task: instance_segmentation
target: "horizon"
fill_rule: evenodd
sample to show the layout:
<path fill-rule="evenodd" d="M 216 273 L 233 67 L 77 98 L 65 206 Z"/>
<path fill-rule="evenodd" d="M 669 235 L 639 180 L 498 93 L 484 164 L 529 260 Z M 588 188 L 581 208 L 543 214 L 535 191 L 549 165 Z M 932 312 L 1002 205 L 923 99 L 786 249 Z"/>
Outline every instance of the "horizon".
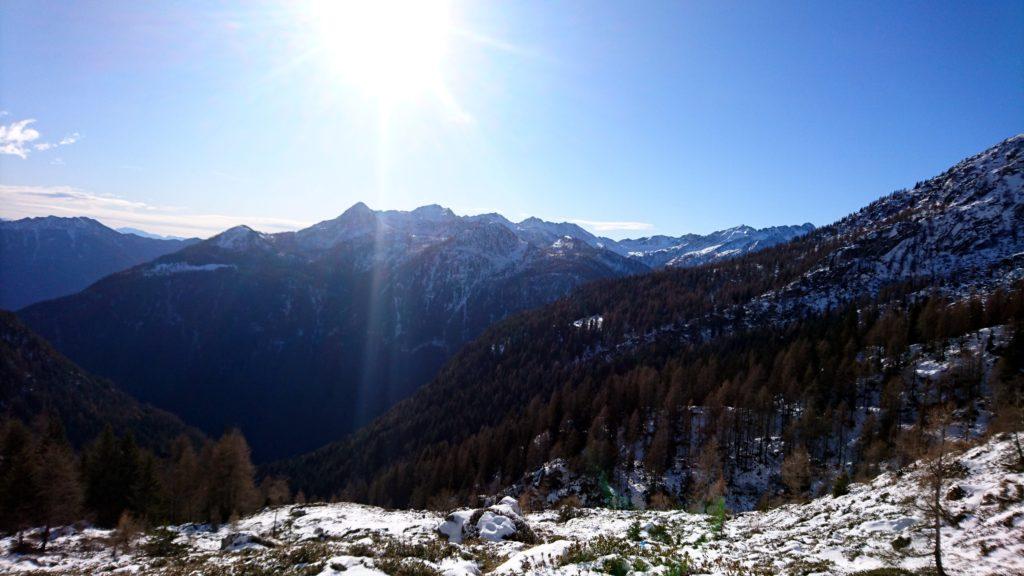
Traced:
<path fill-rule="evenodd" d="M 495 212 L 517 222 L 527 217 L 577 224 L 594 234 L 615 239 L 709 233 L 738 226 L 827 225 L 884 195 L 911 185 L 1024 130 L 1024 5 L 1007 1 L 981 5 L 839 4 L 812 6 L 758 2 L 741 5 L 655 3 L 638 7 L 532 3 L 510 6 L 438 0 L 423 3 L 335 4 L 312 1 L 300 3 L 150 4 L 127 7 L 112 1 L 81 7 L 52 2 L 10 2 L 0 13 L 0 217 L 88 215 L 114 228 L 131 227 L 162 235 L 204 238 L 241 223 L 266 233 L 300 229 L 361 201 L 383 210 L 407 210 L 436 202 L 463 216 Z"/>
<path fill-rule="evenodd" d="M 436 203 L 426 204 L 407 210 L 397 209 L 374 209 L 362 201 L 358 201 L 343 212 L 330 218 L 304 224 L 300 227 L 293 229 L 272 231 L 262 230 L 243 222 L 216 231 L 206 236 L 183 236 L 162 234 L 146 229 L 128 225 L 117 225 L 106 222 L 101 218 L 85 215 L 69 215 L 50 214 L 30 215 L 11 218 L 0 216 L 0 222 L 16 222 L 22 220 L 51 218 L 66 219 L 84 218 L 92 220 L 117 232 L 137 235 L 141 233 L 166 239 L 195 239 L 206 240 L 234 228 L 244 227 L 262 234 L 276 234 L 300 231 L 338 218 L 351 209 L 361 205 L 375 213 L 385 213 L 389 212 L 410 213 L 420 209 L 434 207 L 449 211 L 459 218 L 468 218 L 487 215 L 495 215 L 517 225 L 529 220 L 539 218 L 534 216 L 528 216 L 517 221 L 497 212 L 470 214 L 460 214 L 448 207 Z M 821 227 L 810 222 L 785 224 L 756 227 L 741 223 L 725 228 L 709 232 L 708 234 L 718 233 L 740 228 L 752 228 L 759 231 L 776 227 L 804 227 L 809 225 L 815 228 Z M 539 219 L 543 222 L 558 225 L 569 224 L 576 225 L 600 239 L 601 234 L 573 221 L 567 220 L 562 221 Z M 684 233 L 677 235 L 656 234 L 644 236 L 623 236 L 612 240 L 635 240 L 660 236 L 679 237 L 690 233 Z M 4 188 L 0 186 L 0 194 Z"/>

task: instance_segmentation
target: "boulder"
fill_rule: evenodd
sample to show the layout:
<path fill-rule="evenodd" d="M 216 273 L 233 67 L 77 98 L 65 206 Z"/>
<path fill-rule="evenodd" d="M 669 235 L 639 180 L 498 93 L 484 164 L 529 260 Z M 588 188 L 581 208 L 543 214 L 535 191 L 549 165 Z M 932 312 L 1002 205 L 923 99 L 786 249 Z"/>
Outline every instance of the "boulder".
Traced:
<path fill-rule="evenodd" d="M 221 539 L 221 543 L 220 550 L 235 551 L 256 546 L 271 548 L 275 547 L 277 544 L 271 540 L 259 536 L 250 532 L 231 532 Z"/>
<path fill-rule="evenodd" d="M 460 543 L 468 539 L 479 539 L 497 542 L 504 540 L 511 540 L 534 544 L 538 539 L 524 518 L 517 502 L 512 497 L 505 497 L 498 504 L 485 508 L 457 511 L 449 514 L 437 528 L 438 532 L 448 538 L 449 542 Z"/>

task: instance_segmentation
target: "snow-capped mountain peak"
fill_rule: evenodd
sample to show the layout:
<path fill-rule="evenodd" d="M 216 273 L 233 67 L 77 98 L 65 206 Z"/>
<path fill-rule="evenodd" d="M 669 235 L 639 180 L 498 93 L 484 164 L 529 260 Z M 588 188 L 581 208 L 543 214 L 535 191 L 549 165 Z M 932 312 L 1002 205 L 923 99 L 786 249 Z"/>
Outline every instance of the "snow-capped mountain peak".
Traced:
<path fill-rule="evenodd" d="M 789 241 L 812 231 L 814 226 L 808 223 L 803 225 L 785 226 L 777 226 L 760 229 L 742 225 L 704 235 L 691 234 L 675 237 L 661 235 L 636 239 L 620 240 L 610 247 L 620 253 L 643 262 L 652 268 L 667 267 L 690 267 L 721 259 L 734 257 Z"/>
<path fill-rule="evenodd" d="M 245 225 L 240 225 L 229 229 L 215 236 L 208 241 L 210 244 L 223 249 L 234 251 L 240 251 L 250 249 L 259 246 L 265 246 L 267 243 L 267 235 L 260 233 Z"/>

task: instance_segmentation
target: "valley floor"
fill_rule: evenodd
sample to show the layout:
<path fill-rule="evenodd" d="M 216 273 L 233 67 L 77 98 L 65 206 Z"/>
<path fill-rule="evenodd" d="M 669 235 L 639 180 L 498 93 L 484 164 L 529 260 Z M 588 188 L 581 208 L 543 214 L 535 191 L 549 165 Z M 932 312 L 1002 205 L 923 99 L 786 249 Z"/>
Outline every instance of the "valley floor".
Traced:
<path fill-rule="evenodd" d="M 502 574 L 569 575 L 596 574 L 868 574 L 877 575 L 930 573 L 931 534 L 914 505 L 920 472 L 914 467 L 900 474 L 886 473 L 869 484 L 853 484 L 848 495 L 731 516 L 718 531 L 711 517 L 679 511 L 660 512 L 581 509 L 572 514 L 551 511 L 523 516 L 535 536 L 533 544 L 472 538 L 455 545 L 436 532 L 445 515 L 433 512 L 393 511 L 352 504 L 306 504 L 270 509 L 213 531 L 209 526 L 184 525 L 150 533 L 134 541 L 126 552 L 115 554 L 110 546 L 111 532 L 91 528 L 59 531 L 44 556 L 13 554 L 14 538 L 0 540 L 0 573 L 232 575 L 280 574 L 370 576 L 385 574 L 404 576 Z M 944 560 L 949 575 L 1024 575 L 1024 475 L 1016 468 L 1016 448 L 1005 434 L 958 455 L 962 473 L 947 484 L 944 504 L 958 524 L 943 528 Z"/>

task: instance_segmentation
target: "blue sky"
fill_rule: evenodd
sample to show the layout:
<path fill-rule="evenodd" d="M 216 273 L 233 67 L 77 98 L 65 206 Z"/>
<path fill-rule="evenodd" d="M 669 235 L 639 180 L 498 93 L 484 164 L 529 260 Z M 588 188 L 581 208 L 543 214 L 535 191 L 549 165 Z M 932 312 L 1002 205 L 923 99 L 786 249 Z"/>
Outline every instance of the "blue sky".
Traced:
<path fill-rule="evenodd" d="M 52 2 L 9 0 L 0 5 L 0 146 L 0 217 L 83 213 L 117 226 L 130 225 L 164 233 L 202 236 L 241 221 L 272 232 L 333 217 L 358 200 L 377 208 L 408 208 L 436 202 L 462 213 L 497 211 L 517 220 L 528 215 L 579 222 L 610 237 L 706 232 L 739 224 L 828 223 L 888 192 L 936 174 L 961 159 L 1024 130 L 1024 2 L 1002 2 L 450 2 L 443 55 L 435 63 L 445 96 L 401 84 L 385 97 L 336 64 L 364 58 L 409 73 L 401 58 L 419 58 L 415 45 L 382 61 L 377 44 L 324 48 L 333 30 L 298 2 Z"/>

